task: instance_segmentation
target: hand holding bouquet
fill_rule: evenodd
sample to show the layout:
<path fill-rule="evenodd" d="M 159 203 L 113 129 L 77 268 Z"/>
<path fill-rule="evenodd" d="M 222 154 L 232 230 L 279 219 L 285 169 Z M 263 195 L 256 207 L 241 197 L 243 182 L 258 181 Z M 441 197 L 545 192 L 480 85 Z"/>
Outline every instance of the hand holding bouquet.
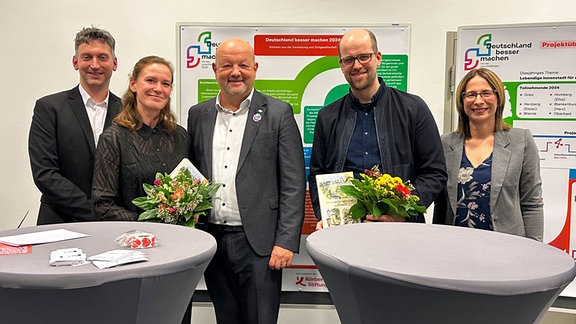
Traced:
<path fill-rule="evenodd" d="M 192 176 L 189 168 L 181 168 L 173 177 L 168 174 L 157 173 L 156 178 L 153 185 L 147 184 L 142 184 L 147 196 L 135 198 L 132 202 L 138 207 L 146 211 L 139 215 L 138 221 L 146 221 L 161 222 L 182 225 L 190 227 L 194 227 L 195 221 L 195 216 L 205 215 L 207 211 L 213 207 L 212 202 L 212 198 L 222 184 L 212 183 L 205 179 L 198 179 Z"/>
<path fill-rule="evenodd" d="M 374 216 L 389 215 L 395 217 L 406 217 L 415 216 L 426 211 L 426 208 L 417 204 L 419 197 L 411 193 L 415 189 L 408 181 L 404 182 L 401 178 L 392 176 L 388 174 L 381 174 L 378 166 L 374 166 L 371 170 L 365 170 L 365 173 L 360 175 L 363 179 L 350 179 L 351 185 L 345 185 L 340 187 L 341 191 L 349 196 L 357 199 L 357 202 L 351 207 L 350 212 L 353 219 L 359 219 L 369 214 Z"/>

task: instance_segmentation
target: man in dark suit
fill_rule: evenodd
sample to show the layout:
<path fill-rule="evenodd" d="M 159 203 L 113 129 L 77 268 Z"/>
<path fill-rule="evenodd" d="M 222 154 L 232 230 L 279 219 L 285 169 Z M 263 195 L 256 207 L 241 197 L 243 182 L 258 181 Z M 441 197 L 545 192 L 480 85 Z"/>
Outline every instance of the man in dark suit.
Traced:
<path fill-rule="evenodd" d="M 253 87 L 258 66 L 252 48 L 246 41 L 239 39 L 229 39 L 222 42 L 217 49 L 215 62 L 213 68 L 221 90 L 217 97 L 189 108 L 188 131 L 191 137 L 191 160 L 206 177 L 223 185 L 216 195 L 215 206 L 209 217 L 206 228 L 216 239 L 218 244 L 217 251 L 204 275 L 209 294 L 214 304 L 217 321 L 222 324 L 242 323 L 247 324 L 276 323 L 280 304 L 282 269 L 291 265 L 293 254 L 299 250 L 300 235 L 304 215 L 305 177 L 302 141 L 290 104 L 259 93 Z"/>
<path fill-rule="evenodd" d="M 72 60 L 74 68 L 79 71 L 80 84 L 73 89 L 50 95 L 37 100 L 29 133 L 29 152 L 31 167 L 35 183 L 42 195 L 37 224 L 46 224 L 95 220 L 91 202 L 91 192 L 95 149 L 99 136 L 120 110 L 121 104 L 120 99 L 109 91 L 110 78 L 117 67 L 117 60 L 114 53 L 115 41 L 109 32 L 93 27 L 82 29 L 75 37 L 75 54 Z"/>

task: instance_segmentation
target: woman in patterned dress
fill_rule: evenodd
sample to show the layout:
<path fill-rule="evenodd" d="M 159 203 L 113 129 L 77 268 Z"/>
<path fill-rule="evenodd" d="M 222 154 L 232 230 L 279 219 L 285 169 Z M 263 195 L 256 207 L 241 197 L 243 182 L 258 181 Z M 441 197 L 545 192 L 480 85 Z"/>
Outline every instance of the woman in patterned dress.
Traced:
<path fill-rule="evenodd" d="M 507 233 L 542 241 L 543 237 L 543 207 L 539 157 L 538 150 L 529 130 L 511 127 L 503 121 L 504 107 L 506 103 L 506 91 L 500 78 L 491 70 L 484 68 L 478 68 L 467 73 L 460 82 L 457 89 L 457 110 L 459 117 L 456 131 L 443 135 L 442 140 L 448 174 L 448 180 L 445 192 L 440 194 L 435 203 L 434 223 L 469 227 Z"/>

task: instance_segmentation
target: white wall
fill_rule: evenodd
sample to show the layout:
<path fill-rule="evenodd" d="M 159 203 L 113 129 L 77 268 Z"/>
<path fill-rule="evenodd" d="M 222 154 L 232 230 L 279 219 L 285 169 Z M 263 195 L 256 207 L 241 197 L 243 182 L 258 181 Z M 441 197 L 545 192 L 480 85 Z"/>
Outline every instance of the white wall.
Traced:
<path fill-rule="evenodd" d="M 41 96 L 71 88 L 78 83 L 78 75 L 71 65 L 74 35 L 84 26 L 92 25 L 109 30 L 116 38 L 119 67 L 112 79 L 111 90 L 118 95 L 122 94 L 127 84 L 127 76 L 135 62 L 141 57 L 152 54 L 162 56 L 176 63 L 176 22 L 221 23 L 335 24 L 412 23 L 409 91 L 420 95 L 428 103 L 441 129 L 444 86 L 445 36 L 447 31 L 456 31 L 458 26 L 473 25 L 575 21 L 576 17 L 576 0 L 486 0 L 478 2 L 465 2 L 454 0 L 419 1 L 415 0 L 388 1 L 384 0 L 348 1 L 338 0 L 297 0 L 277 2 L 266 0 L 227 1 L 223 0 L 200 1 L 102 0 L 98 1 L 42 0 L 12 1 L 0 0 L 0 52 L 1 64 L 0 109 L 4 115 L 0 129 L 0 167 L 2 171 L 0 194 L 0 230 L 16 227 L 26 211 L 31 211 L 23 226 L 35 225 L 40 196 L 32 180 L 27 151 L 27 137 L 35 100 Z M 379 44 L 382 52 L 386 52 L 386 44 Z"/>

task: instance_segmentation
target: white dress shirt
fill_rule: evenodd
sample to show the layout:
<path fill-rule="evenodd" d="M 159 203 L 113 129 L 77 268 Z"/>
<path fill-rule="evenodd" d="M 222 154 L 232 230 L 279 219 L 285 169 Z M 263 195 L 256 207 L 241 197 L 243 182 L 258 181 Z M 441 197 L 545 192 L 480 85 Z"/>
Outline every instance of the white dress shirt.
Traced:
<path fill-rule="evenodd" d="M 254 89 L 250 94 L 241 104 L 239 109 L 234 112 L 221 106 L 219 98 L 220 93 L 216 100 L 215 110 L 217 108 L 217 114 L 213 137 L 212 166 L 212 181 L 223 184 L 215 196 L 220 198 L 214 200 L 214 206 L 212 216 L 211 223 L 231 225 L 232 226 L 242 225 L 240 216 L 235 184 L 238 162 L 249 109 Z"/>
<path fill-rule="evenodd" d="M 103 131 L 106 118 L 109 98 L 109 92 L 104 101 L 97 103 L 93 100 L 87 92 L 83 88 L 80 84 L 79 88 L 82 99 L 85 106 L 92 130 L 96 146 L 97 146 L 99 137 Z"/>

